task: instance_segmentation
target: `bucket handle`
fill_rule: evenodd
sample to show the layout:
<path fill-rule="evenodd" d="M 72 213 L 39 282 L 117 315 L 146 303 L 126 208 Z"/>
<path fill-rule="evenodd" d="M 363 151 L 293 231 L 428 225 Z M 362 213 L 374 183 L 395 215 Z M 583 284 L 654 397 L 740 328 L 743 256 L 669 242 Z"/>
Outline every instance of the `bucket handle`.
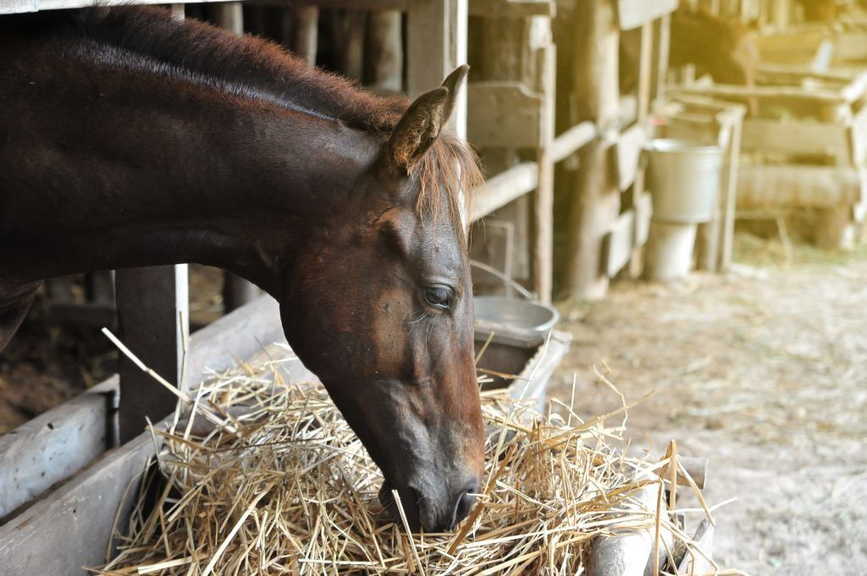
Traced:
<path fill-rule="evenodd" d="M 478 261 L 470 259 L 470 265 L 486 272 L 494 276 L 503 282 L 507 286 L 513 289 L 526 299 L 531 300 L 535 300 L 535 295 L 526 289 L 521 285 L 493 267 Z"/>

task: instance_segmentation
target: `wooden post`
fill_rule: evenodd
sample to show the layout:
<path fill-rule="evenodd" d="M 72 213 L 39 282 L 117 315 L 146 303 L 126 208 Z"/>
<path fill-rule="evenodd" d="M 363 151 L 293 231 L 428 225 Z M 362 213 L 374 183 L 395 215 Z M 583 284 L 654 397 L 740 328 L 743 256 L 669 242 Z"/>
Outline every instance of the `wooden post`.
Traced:
<path fill-rule="evenodd" d="M 667 14 L 658 20 L 655 49 L 656 53 L 656 63 L 654 80 L 653 84 L 654 92 L 653 99 L 659 102 L 663 102 L 665 98 L 665 87 L 668 71 L 670 40 L 670 15 Z"/>
<path fill-rule="evenodd" d="M 183 359 L 182 345 L 186 340 L 189 328 L 188 266 L 177 265 L 118 270 L 116 274 L 116 289 L 121 340 L 148 366 L 175 385 L 180 382 Z M 130 361 L 122 356 L 119 363 L 120 386 L 119 431 L 121 444 L 142 433 L 145 425 L 145 415 L 155 422 L 167 415 L 176 406 L 176 397 L 162 388 Z"/>
<path fill-rule="evenodd" d="M 367 52 L 370 63 L 370 78 L 369 85 L 376 90 L 386 92 L 401 92 L 403 87 L 402 13 L 398 11 L 373 11 L 368 15 Z"/>
<path fill-rule="evenodd" d="M 223 297 L 224 312 L 227 313 L 251 301 L 259 295 L 259 289 L 244 279 L 229 272 L 224 272 L 224 281 L 222 293 Z M 231 2 L 211 5 L 214 10 L 214 18 L 219 26 L 237 35 L 243 34 L 244 26 L 242 4 L 238 2 Z"/>
<path fill-rule="evenodd" d="M 602 135 L 580 151 L 577 193 L 570 210 L 567 267 L 565 287 L 571 297 L 580 299 L 601 297 L 607 292 L 608 278 L 601 273 L 602 240 L 618 216 L 620 200 L 617 183 L 610 173 L 609 152 L 613 138 L 611 132 L 617 129 L 619 107 L 618 66 L 618 47 L 619 33 L 616 10 L 612 0 L 583 0 L 575 5 L 575 55 L 576 69 L 574 90 L 578 121 L 590 120 L 596 123 Z"/>
<path fill-rule="evenodd" d="M 235 34 L 239 35 L 243 34 L 243 17 L 242 4 L 239 2 L 212 3 L 210 7 L 213 11 L 213 17 L 217 26 L 229 30 Z"/>
<path fill-rule="evenodd" d="M 361 10 L 347 9 L 332 14 L 331 21 L 335 29 L 334 37 L 338 45 L 338 69 L 344 75 L 360 82 L 363 77 L 365 24 L 367 13 Z"/>
<path fill-rule="evenodd" d="M 556 46 L 551 42 L 541 50 L 542 67 L 541 80 L 541 90 L 543 99 L 540 117 L 540 140 L 537 152 L 538 180 L 534 206 L 535 232 L 533 267 L 534 271 L 534 289 L 539 299 L 545 303 L 551 303 L 553 286 L 554 172 L 554 163 L 550 148 L 554 137 L 554 113 L 556 93 Z"/>
<path fill-rule="evenodd" d="M 410 97 L 414 97 L 441 84 L 444 78 L 455 68 L 467 62 L 467 34 L 468 0 L 413 0 L 408 3 L 407 18 L 407 56 L 408 60 L 407 89 Z M 453 110 L 449 126 L 459 138 L 466 138 L 466 90 L 462 90 Z"/>
<path fill-rule="evenodd" d="M 170 7 L 172 19 L 179 21 L 183 21 L 185 18 L 185 4 L 172 4 Z"/>
<path fill-rule="evenodd" d="M 649 132 L 647 126 L 650 110 L 653 76 L 654 26 L 653 22 L 645 22 L 641 28 L 639 64 L 637 115 L 637 121 L 639 125 L 645 128 L 645 135 Z M 640 242 L 642 235 L 637 230 L 650 224 L 639 220 L 645 216 L 640 207 L 645 193 L 645 182 L 646 170 L 641 162 L 641 158 L 639 154 L 639 165 L 632 188 L 631 203 L 635 214 L 634 227 L 632 235 L 633 245 L 629 266 L 629 275 L 634 278 L 640 277 L 643 271 L 643 252 Z"/>
<path fill-rule="evenodd" d="M 293 52 L 304 59 L 311 66 L 315 66 L 317 54 L 318 40 L 319 8 L 315 6 L 297 6 L 285 12 L 293 17 L 291 29 L 291 40 L 290 45 Z"/>
<path fill-rule="evenodd" d="M 725 201 L 722 205 L 722 221 L 718 268 L 719 272 L 724 272 L 730 267 L 733 257 L 734 234 L 736 213 L 736 202 L 738 182 L 739 158 L 741 146 L 741 136 L 745 111 L 742 107 L 737 113 L 732 125 L 728 151 L 726 155 L 728 162 L 724 168 L 726 171 L 722 186 Z"/>

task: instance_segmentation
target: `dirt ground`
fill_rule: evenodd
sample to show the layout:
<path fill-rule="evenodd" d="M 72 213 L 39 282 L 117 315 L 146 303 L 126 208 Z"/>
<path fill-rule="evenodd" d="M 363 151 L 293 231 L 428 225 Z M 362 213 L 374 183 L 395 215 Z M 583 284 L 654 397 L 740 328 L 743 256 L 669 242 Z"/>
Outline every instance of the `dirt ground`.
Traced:
<path fill-rule="evenodd" d="M 867 249 L 848 255 L 821 254 L 806 248 L 795 249 L 792 266 L 779 266 L 785 252 L 777 245 L 761 243 L 741 235 L 738 246 L 739 264 L 725 276 L 697 275 L 670 285 L 618 282 L 606 300 L 595 304 L 563 307 L 564 327 L 574 335 L 573 347 L 557 377 L 554 394 L 568 403 L 576 374 L 576 407 L 581 414 L 593 415 L 621 405 L 618 397 L 594 374 L 593 367 L 615 383 L 630 402 L 653 390 L 655 395 L 629 412 L 628 433 L 634 444 L 662 450 L 669 440 L 676 439 L 681 453 L 710 457 L 711 465 L 706 495 L 711 504 L 737 499 L 718 509 L 715 554 L 721 564 L 755 575 L 867 575 L 867 282 Z"/>

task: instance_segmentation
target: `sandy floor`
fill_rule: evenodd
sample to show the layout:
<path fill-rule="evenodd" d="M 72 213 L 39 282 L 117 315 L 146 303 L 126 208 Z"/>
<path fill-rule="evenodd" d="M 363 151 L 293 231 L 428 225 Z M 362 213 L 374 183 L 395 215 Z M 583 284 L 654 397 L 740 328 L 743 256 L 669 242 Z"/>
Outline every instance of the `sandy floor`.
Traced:
<path fill-rule="evenodd" d="M 710 479 L 706 494 L 713 503 L 738 498 L 717 511 L 716 557 L 723 565 L 756 575 L 867 575 L 867 283 L 867 252 L 816 259 L 814 252 L 796 251 L 795 258 L 803 263 L 783 268 L 763 264 L 780 258 L 766 249 L 751 257 L 751 266 L 742 266 L 726 276 L 696 276 L 672 286 L 619 283 L 603 303 L 564 308 L 565 326 L 576 338 L 558 379 L 554 394 L 568 402 L 573 374 L 577 374 L 576 407 L 587 416 L 619 405 L 619 399 L 594 375 L 593 366 L 617 384 L 630 401 L 654 389 L 656 394 L 629 413 L 629 429 L 635 444 L 660 448 L 675 438 L 682 452 L 711 457 Z"/>

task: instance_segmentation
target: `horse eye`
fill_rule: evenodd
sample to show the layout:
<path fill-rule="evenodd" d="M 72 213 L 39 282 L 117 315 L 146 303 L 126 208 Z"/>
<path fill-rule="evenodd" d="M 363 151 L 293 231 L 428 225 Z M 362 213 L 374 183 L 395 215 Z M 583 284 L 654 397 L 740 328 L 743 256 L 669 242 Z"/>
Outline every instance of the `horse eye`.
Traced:
<path fill-rule="evenodd" d="M 441 285 L 432 285 L 425 288 L 424 298 L 427 304 L 435 308 L 443 310 L 448 310 L 452 305 L 454 294 L 452 289 L 447 286 Z"/>

